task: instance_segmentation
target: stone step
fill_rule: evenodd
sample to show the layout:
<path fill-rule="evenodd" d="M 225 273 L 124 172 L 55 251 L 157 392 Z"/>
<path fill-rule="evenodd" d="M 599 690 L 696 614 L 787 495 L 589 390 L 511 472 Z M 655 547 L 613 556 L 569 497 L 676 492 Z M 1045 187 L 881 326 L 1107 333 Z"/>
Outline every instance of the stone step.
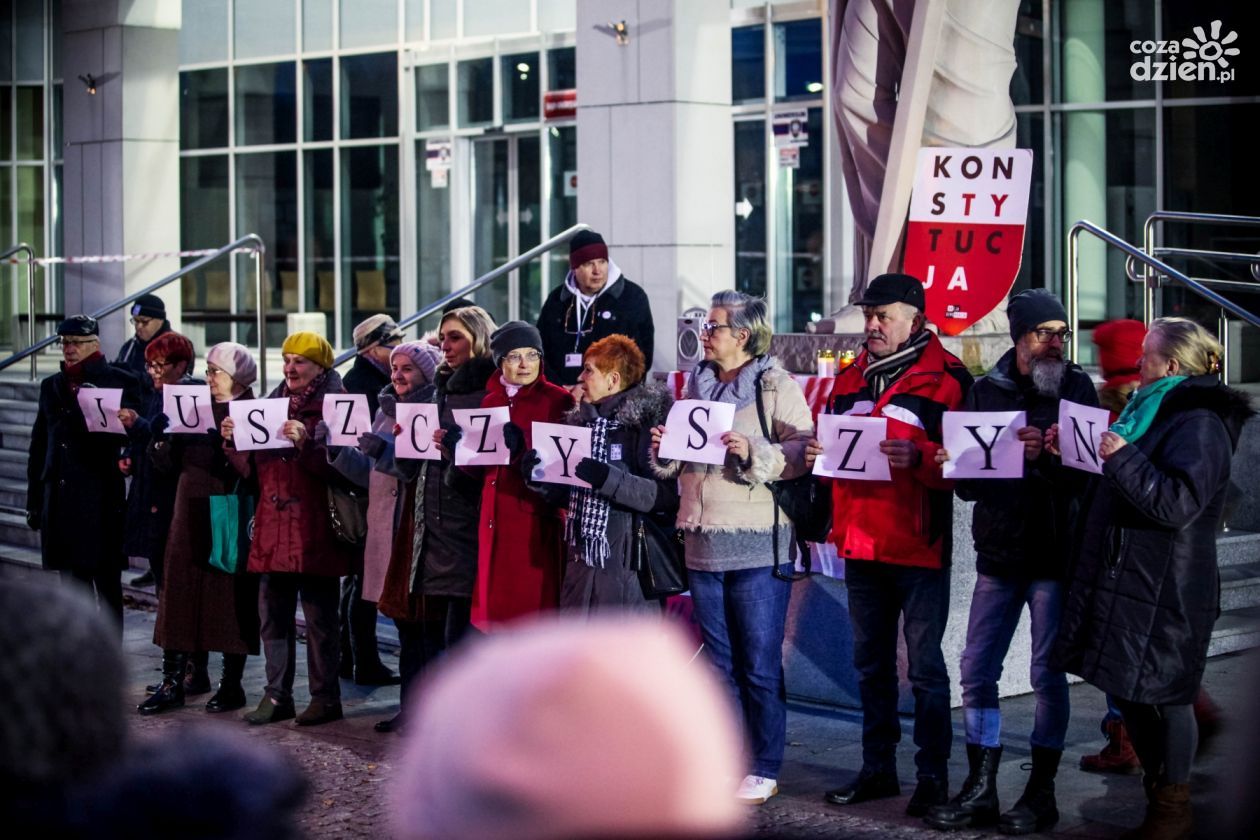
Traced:
<path fill-rule="evenodd" d="M 40 534 L 27 526 L 24 514 L 15 512 L 0 511 L 0 544 L 34 549 L 38 551 L 40 544 Z"/>
<path fill-rule="evenodd" d="M 13 511 L 26 511 L 27 485 L 26 480 L 5 479 L 0 479 L 0 509 L 5 509 Z"/>
<path fill-rule="evenodd" d="M 38 412 L 38 405 L 34 401 L 0 398 L 0 423 L 24 425 L 28 428 L 32 426 Z"/>
<path fill-rule="evenodd" d="M 1260 605 L 1224 611 L 1216 621 L 1209 646 L 1208 655 L 1215 656 L 1260 646 Z"/>
<path fill-rule="evenodd" d="M 1218 566 L 1222 568 L 1256 562 L 1260 562 L 1260 533 L 1237 529 L 1232 529 L 1217 536 L 1217 548 Z"/>
<path fill-rule="evenodd" d="M 15 481 L 25 481 L 27 477 L 27 469 L 28 453 L 24 451 L 14 451 L 6 449 L 0 449 L 0 479 L 7 479 Z"/>
<path fill-rule="evenodd" d="M 30 451 L 32 425 L 9 423 L 0 423 L 0 448 L 16 451 Z"/>
<path fill-rule="evenodd" d="M 1260 560 L 1226 567 L 1220 570 L 1221 582 L 1221 610 L 1230 610 L 1260 606 Z"/>
<path fill-rule="evenodd" d="M 29 546 L 9 544 L 0 544 L 0 562 L 36 568 L 40 568 L 42 564 L 41 552 L 37 546 L 33 548 Z"/>
<path fill-rule="evenodd" d="M 41 384 L 39 381 L 34 382 L 7 380 L 0 380 L 0 399 L 27 401 L 33 403 L 37 402 L 39 397 Z"/>

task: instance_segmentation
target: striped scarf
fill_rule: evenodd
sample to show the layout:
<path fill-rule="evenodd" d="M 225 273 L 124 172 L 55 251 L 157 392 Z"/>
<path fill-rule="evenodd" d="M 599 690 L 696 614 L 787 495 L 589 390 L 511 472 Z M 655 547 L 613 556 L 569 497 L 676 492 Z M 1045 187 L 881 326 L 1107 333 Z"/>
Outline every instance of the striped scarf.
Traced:
<path fill-rule="evenodd" d="M 886 390 L 888 386 L 910 367 L 919 357 L 931 339 L 931 332 L 925 328 L 918 333 L 912 336 L 899 348 L 887 356 L 876 358 L 870 356 L 864 375 L 876 400 Z"/>
<path fill-rule="evenodd" d="M 607 530 L 610 507 L 608 500 L 593 489 L 582 487 L 573 487 L 570 494 L 569 515 L 566 520 L 566 541 L 578 551 L 587 566 L 604 568 L 610 553 Z M 622 425 L 618 421 L 598 416 L 588 424 L 591 430 L 591 458 L 602 463 L 608 463 L 609 457 L 608 434 Z"/>

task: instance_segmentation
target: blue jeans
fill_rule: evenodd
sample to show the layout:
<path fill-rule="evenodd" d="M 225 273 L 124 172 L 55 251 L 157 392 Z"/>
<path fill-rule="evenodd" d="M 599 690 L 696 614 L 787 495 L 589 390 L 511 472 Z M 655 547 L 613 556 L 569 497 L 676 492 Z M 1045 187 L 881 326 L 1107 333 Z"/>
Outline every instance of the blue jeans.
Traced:
<path fill-rule="evenodd" d="M 899 616 L 904 615 L 904 633 L 908 658 L 908 673 L 915 699 L 914 743 L 918 746 L 916 761 L 918 775 L 946 779 L 952 736 L 950 705 L 950 681 L 940 646 L 949 612 L 949 569 L 930 569 L 867 561 L 847 561 L 845 572 L 854 642 L 854 665 L 858 673 L 863 715 L 863 765 L 868 770 L 896 772 L 896 748 L 901 736 L 898 703 L 897 632 Z"/>
<path fill-rule="evenodd" d="M 724 679 L 737 708 L 742 711 L 752 760 L 751 774 L 777 780 L 783 757 L 786 737 L 786 699 L 782 660 L 786 613 L 791 590 L 790 583 L 773 576 L 771 566 L 728 572 L 706 572 L 689 570 L 688 575 L 696 615 L 708 655 Z"/>
<path fill-rule="evenodd" d="M 1030 741 L 1033 746 L 1062 750 L 1069 721 L 1069 696 L 1066 675 L 1050 667 L 1049 658 L 1057 636 L 1062 611 L 1063 587 L 1058 581 L 997 577 L 978 574 L 970 610 L 966 643 L 961 662 L 966 738 L 968 743 L 989 747 L 999 747 L 1001 722 L 998 687 L 1005 658 L 1025 604 L 1030 612 L 1032 649 L 1030 677 L 1036 701 L 1034 726 Z"/>

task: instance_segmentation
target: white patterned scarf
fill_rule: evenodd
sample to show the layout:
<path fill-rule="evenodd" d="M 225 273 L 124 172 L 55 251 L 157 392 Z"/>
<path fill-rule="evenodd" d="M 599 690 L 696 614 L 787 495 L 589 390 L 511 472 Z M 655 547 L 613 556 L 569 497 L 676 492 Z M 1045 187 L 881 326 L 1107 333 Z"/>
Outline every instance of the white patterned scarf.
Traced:
<path fill-rule="evenodd" d="M 579 552 L 587 566 L 604 568 L 610 553 L 607 530 L 610 505 L 607 499 L 593 489 L 582 487 L 573 487 L 570 494 L 569 515 L 566 520 L 566 541 Z M 606 465 L 609 461 L 608 433 L 621 427 L 617 420 L 603 417 L 598 417 L 587 423 L 591 430 L 591 458 Z"/>

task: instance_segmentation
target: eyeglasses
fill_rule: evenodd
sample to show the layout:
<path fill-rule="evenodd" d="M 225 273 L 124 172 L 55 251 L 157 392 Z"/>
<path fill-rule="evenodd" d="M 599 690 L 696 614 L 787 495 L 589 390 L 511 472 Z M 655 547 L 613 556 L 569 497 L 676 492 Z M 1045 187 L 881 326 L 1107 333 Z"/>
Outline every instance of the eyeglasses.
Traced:
<path fill-rule="evenodd" d="M 1046 328 L 1036 328 L 1031 331 L 1034 335 L 1039 343 L 1047 343 L 1056 338 L 1060 339 L 1065 344 L 1071 340 L 1073 333 L 1070 329 L 1063 329 L 1057 330 Z"/>
<path fill-rule="evenodd" d="M 524 361 L 533 364 L 539 362 L 541 355 L 535 351 L 529 351 L 523 354 L 516 352 L 508 354 L 503 358 L 510 364 L 518 364 Z"/>
<path fill-rule="evenodd" d="M 133 317 L 129 319 L 132 325 L 140 327 L 146 327 L 156 321 L 157 319 L 145 317 Z"/>
<path fill-rule="evenodd" d="M 169 367 L 173 366 L 176 362 L 166 362 L 150 361 L 145 364 L 146 369 L 156 371 L 161 371 Z"/>
<path fill-rule="evenodd" d="M 74 338 L 58 337 L 58 343 L 63 346 L 67 345 L 74 346 L 86 345 L 98 342 L 100 340 L 96 337 L 80 338 Z"/>
<path fill-rule="evenodd" d="M 731 329 L 731 325 L 727 324 L 722 324 L 715 322 L 707 322 L 700 325 L 700 328 L 703 334 L 711 336 L 715 332 L 723 328 Z"/>
<path fill-rule="evenodd" d="M 222 374 L 227 375 L 226 371 L 216 367 L 207 365 L 206 372 L 208 376 L 216 376 Z"/>

